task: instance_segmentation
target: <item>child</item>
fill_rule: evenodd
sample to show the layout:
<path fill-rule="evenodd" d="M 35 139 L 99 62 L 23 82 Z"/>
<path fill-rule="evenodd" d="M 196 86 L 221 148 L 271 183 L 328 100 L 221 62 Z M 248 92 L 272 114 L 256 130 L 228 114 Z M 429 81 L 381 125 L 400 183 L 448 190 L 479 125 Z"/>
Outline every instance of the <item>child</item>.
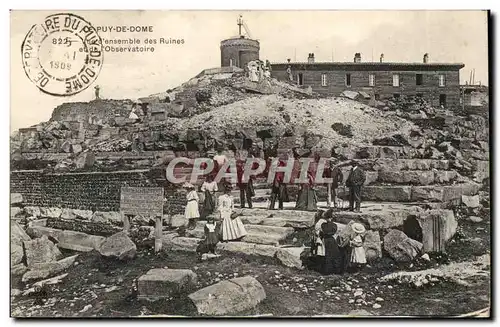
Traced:
<path fill-rule="evenodd" d="M 188 229 L 194 229 L 196 226 L 196 221 L 200 216 L 198 206 L 199 198 L 194 186 L 189 183 L 184 184 L 184 186 L 187 190 L 187 204 L 185 210 L 185 217 L 188 221 Z"/>
<path fill-rule="evenodd" d="M 350 240 L 350 245 L 352 249 L 350 257 L 350 266 L 356 270 L 360 269 L 367 263 L 365 251 L 363 247 L 363 237 L 365 232 L 365 228 L 362 224 L 354 223 L 351 227 L 354 233 L 351 242 Z"/>
<path fill-rule="evenodd" d="M 204 227 L 205 237 L 205 241 L 207 245 L 208 251 L 213 254 L 215 254 L 215 252 L 216 246 L 219 240 L 218 230 L 218 226 L 214 219 L 213 215 L 212 217 L 207 217 L 207 222 Z"/>

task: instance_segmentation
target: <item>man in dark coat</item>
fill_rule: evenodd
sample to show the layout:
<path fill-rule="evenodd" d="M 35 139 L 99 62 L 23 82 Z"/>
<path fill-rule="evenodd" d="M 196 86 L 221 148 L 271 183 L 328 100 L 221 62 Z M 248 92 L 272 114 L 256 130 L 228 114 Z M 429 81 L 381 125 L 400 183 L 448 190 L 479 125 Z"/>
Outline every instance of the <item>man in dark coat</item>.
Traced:
<path fill-rule="evenodd" d="M 365 173 L 362 168 L 358 166 L 358 163 L 354 160 L 352 168 L 348 177 L 346 181 L 346 186 L 349 187 L 349 207 L 350 211 L 354 211 L 354 203 L 356 204 L 355 208 L 356 212 L 360 212 L 361 200 L 361 189 L 366 179 Z"/>
<path fill-rule="evenodd" d="M 276 172 L 274 181 L 273 182 L 271 195 L 270 202 L 270 209 L 274 211 L 275 207 L 276 197 L 278 200 L 279 209 L 283 210 L 283 202 L 288 200 L 288 196 L 286 186 L 284 179 L 284 172 Z M 278 160 L 278 167 L 285 167 L 286 163 L 282 160 Z M 272 158 L 271 161 L 272 163 Z"/>
<path fill-rule="evenodd" d="M 245 208 L 245 199 L 248 204 L 248 208 L 252 208 L 252 198 L 255 194 L 253 184 L 253 176 L 250 177 L 248 181 L 244 181 L 244 167 L 245 163 L 241 160 L 237 160 L 237 179 L 238 183 L 237 184 L 240 191 L 240 202 L 241 208 Z M 252 166 L 252 169 L 256 169 L 255 162 Z"/>

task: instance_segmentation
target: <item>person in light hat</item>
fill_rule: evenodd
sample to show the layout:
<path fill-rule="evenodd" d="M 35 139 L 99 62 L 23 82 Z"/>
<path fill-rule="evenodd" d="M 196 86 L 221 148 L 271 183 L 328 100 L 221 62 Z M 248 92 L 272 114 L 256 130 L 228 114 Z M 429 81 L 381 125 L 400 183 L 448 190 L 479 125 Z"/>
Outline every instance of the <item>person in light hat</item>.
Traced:
<path fill-rule="evenodd" d="M 188 229 L 194 229 L 196 225 L 196 220 L 200 218 L 199 209 L 199 197 L 196 191 L 194 186 L 190 183 L 186 183 L 182 186 L 187 189 L 187 204 L 185 210 L 185 218 L 188 219 Z"/>
<path fill-rule="evenodd" d="M 224 242 L 236 240 L 241 238 L 247 235 L 247 232 L 242 222 L 239 217 L 233 215 L 234 205 L 234 201 L 231 192 L 233 188 L 231 184 L 227 184 L 224 188 L 224 194 L 219 197 L 218 202 L 218 211 L 220 214 L 220 218 L 222 221 L 222 241 Z"/>
<path fill-rule="evenodd" d="M 364 237 L 366 230 L 362 224 L 358 223 L 353 223 L 351 228 L 354 234 L 350 243 L 351 248 L 352 248 L 350 256 L 350 262 L 349 266 L 354 269 L 357 270 L 363 267 L 367 262 L 366 258 L 366 254 L 363 245 Z"/>

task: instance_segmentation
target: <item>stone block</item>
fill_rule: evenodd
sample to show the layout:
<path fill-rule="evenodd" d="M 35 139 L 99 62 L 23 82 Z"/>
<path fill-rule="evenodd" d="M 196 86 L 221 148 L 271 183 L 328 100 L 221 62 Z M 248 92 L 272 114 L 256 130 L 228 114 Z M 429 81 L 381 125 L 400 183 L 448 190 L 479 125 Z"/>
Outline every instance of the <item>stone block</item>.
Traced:
<path fill-rule="evenodd" d="M 195 287 L 197 280 L 197 276 L 193 271 L 186 269 L 173 269 L 158 268 L 149 270 L 145 275 L 139 277 L 137 282 L 138 292 L 138 299 L 149 299 L 154 300 L 171 297 L 187 291 Z"/>
<path fill-rule="evenodd" d="M 24 241 L 24 246 L 27 266 L 30 267 L 34 265 L 34 264 L 52 262 L 57 260 L 62 255 L 56 245 L 50 241 L 46 235 L 41 236 L 43 237 L 34 240 Z"/>
<path fill-rule="evenodd" d="M 127 260 L 135 258 L 137 248 L 135 244 L 128 236 L 126 232 L 122 231 L 115 234 L 105 239 L 101 244 L 98 249 L 99 252 L 102 256 L 107 257 L 115 258 L 121 260 Z"/>
<path fill-rule="evenodd" d="M 447 240 L 451 239 L 456 232 L 458 227 L 458 223 L 452 210 L 430 210 L 415 217 L 417 220 L 422 230 L 422 236 L 423 252 L 445 252 L 445 245 Z"/>
<path fill-rule="evenodd" d="M 277 258 L 284 266 L 291 267 L 299 269 L 304 269 L 302 258 L 302 253 L 307 249 L 304 247 L 288 247 L 284 248 L 279 248 L 276 253 Z"/>
<path fill-rule="evenodd" d="M 368 230 L 365 235 L 364 243 L 363 246 L 365 250 L 367 261 L 372 261 L 382 257 L 382 243 L 380 237 L 380 233 L 377 231 Z"/>
<path fill-rule="evenodd" d="M 67 269 L 73 265 L 78 255 L 67 257 L 58 261 L 53 262 L 39 263 L 34 264 L 23 276 L 22 279 L 23 282 L 28 282 L 32 280 L 38 279 L 42 279 L 50 277 L 55 275 Z"/>
<path fill-rule="evenodd" d="M 452 170 L 443 170 L 441 171 L 435 171 L 435 183 L 437 184 L 444 183 L 448 183 L 454 180 L 458 177 L 458 173 L 456 171 Z"/>
<path fill-rule="evenodd" d="M 420 185 L 426 185 L 433 184 L 435 177 L 433 171 L 391 171 L 383 170 L 378 172 L 378 181 L 385 183 L 403 184 Z"/>
<path fill-rule="evenodd" d="M 23 200 L 23 197 L 21 193 L 11 193 L 10 196 L 10 204 L 13 205 L 18 205 L 22 204 Z"/>
<path fill-rule="evenodd" d="M 35 206 L 26 206 L 24 209 L 26 213 L 29 217 L 39 217 L 41 216 L 41 212 L 39 207 Z"/>
<path fill-rule="evenodd" d="M 412 188 L 411 186 L 366 186 L 362 188 L 362 199 L 366 201 L 373 201 L 396 202 L 409 202 L 411 198 Z"/>
<path fill-rule="evenodd" d="M 225 280 L 197 291 L 188 296 L 196 306 L 198 313 L 210 316 L 235 314 L 236 313 L 253 308 L 267 297 L 262 285 L 254 278 L 250 276 L 235 278 L 229 280 Z"/>
<path fill-rule="evenodd" d="M 57 240 L 61 246 L 59 247 L 63 247 L 67 244 L 73 245 L 76 248 L 80 247 L 87 248 L 98 249 L 100 245 L 105 239 L 105 237 L 87 234 L 85 233 L 58 229 L 41 226 L 31 226 L 28 230 L 29 233 L 35 236 L 39 237 L 43 235 L 50 236 Z"/>
<path fill-rule="evenodd" d="M 404 232 L 397 230 L 392 229 L 384 237 L 384 242 L 383 246 L 385 251 L 396 261 L 401 262 L 407 262 L 411 261 L 417 257 L 420 253 L 422 249 L 423 245 L 419 242 L 408 237 Z"/>
<path fill-rule="evenodd" d="M 40 207 L 41 216 L 43 217 L 60 218 L 62 214 L 63 210 L 61 208 L 53 207 Z"/>

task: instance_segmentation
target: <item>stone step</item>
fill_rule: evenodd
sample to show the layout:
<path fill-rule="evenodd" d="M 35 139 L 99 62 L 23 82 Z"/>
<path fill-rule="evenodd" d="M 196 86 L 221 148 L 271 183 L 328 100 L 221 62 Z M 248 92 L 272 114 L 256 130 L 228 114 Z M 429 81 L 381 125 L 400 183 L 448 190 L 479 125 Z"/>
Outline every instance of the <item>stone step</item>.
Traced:
<path fill-rule="evenodd" d="M 28 227 L 28 233 L 31 235 L 41 236 L 43 235 L 50 236 L 57 240 L 60 247 L 66 248 L 72 250 L 80 251 L 84 251 L 88 249 L 88 248 L 97 250 L 100 245 L 105 239 L 105 237 L 87 234 L 85 233 L 72 231 L 68 230 L 64 230 L 41 226 L 35 226 Z"/>
<path fill-rule="evenodd" d="M 245 228 L 248 233 L 242 240 L 249 243 L 278 245 L 278 244 L 285 239 L 294 232 L 294 229 L 290 227 L 282 227 L 259 225 L 255 225 L 245 224 Z M 193 237 L 200 238 L 204 238 L 204 226 L 205 222 L 199 221 L 195 229 L 186 231 L 186 235 Z"/>

